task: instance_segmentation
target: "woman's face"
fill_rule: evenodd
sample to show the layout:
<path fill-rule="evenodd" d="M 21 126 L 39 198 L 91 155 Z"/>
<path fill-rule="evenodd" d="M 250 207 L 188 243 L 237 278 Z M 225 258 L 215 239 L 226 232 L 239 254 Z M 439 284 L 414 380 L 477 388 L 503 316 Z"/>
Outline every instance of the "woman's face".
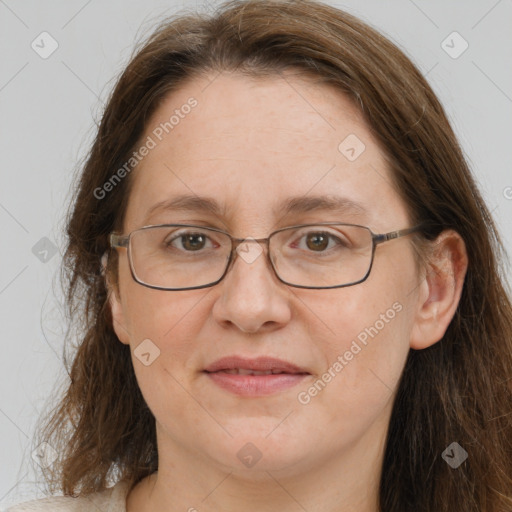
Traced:
<path fill-rule="evenodd" d="M 192 458 L 229 471 L 275 470 L 290 475 L 321 467 L 354 453 L 375 461 L 383 449 L 393 398 L 410 346 L 421 289 L 410 239 L 406 237 L 378 245 L 369 279 L 357 285 L 334 289 L 300 289 L 279 282 L 268 262 L 264 246 L 251 245 L 254 257 L 244 259 L 242 251 L 223 280 L 211 288 L 181 291 L 162 291 L 142 286 L 132 279 L 125 250 L 120 250 L 119 296 L 111 295 L 114 323 L 120 341 L 130 345 L 137 379 L 148 406 L 156 418 L 160 461 Z M 177 223 L 206 225 L 226 230 L 238 238 L 264 238 L 279 228 L 303 223 L 340 222 L 368 225 L 374 233 L 385 233 L 411 226 L 406 209 L 394 188 L 384 157 L 355 107 L 335 89 L 291 76 L 254 80 L 235 73 L 193 80 L 165 99 L 148 122 L 143 141 L 149 148 L 129 177 L 134 180 L 125 217 L 124 234 L 146 225 Z M 295 365 L 306 375 L 273 377 L 208 374 L 205 369 L 222 358 L 233 356 L 252 360 L 263 357 L 279 359 Z M 214 200 L 219 206 L 218 212 L 192 208 L 175 210 L 154 206 L 183 195 Z M 346 201 L 335 210 L 309 203 L 310 208 L 283 214 L 279 209 L 294 197 L 297 204 L 323 195 Z M 260 392 L 254 387 L 255 379 L 262 379 Z"/>

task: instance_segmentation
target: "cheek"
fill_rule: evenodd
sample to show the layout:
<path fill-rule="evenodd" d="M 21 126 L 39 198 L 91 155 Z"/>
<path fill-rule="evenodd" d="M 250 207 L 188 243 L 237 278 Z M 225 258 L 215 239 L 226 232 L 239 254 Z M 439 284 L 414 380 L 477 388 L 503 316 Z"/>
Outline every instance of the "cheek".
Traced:
<path fill-rule="evenodd" d="M 191 407 L 190 393 L 184 390 L 189 389 L 191 380 L 197 370 L 194 366 L 194 357 L 200 349 L 197 342 L 203 319 L 199 317 L 201 300 L 205 293 L 204 290 L 185 292 L 169 292 L 154 290 L 140 286 L 135 283 L 138 288 L 134 288 L 126 302 L 126 308 L 129 312 L 131 325 L 130 342 L 134 369 L 139 387 L 150 409 L 155 416 L 168 426 L 172 425 L 176 418 L 180 418 L 185 408 L 189 407 L 189 418 L 197 416 L 199 421 L 202 410 Z"/>
<path fill-rule="evenodd" d="M 315 306 L 319 316 L 312 318 L 308 329 L 311 339 L 324 355 L 327 369 L 333 366 L 336 361 L 341 362 L 342 370 L 337 364 L 338 373 L 346 373 L 345 384 L 354 390 L 360 387 L 360 381 L 368 378 L 365 374 L 368 370 L 372 370 L 396 374 L 393 369 L 403 361 L 403 354 L 408 352 L 409 345 L 410 323 L 410 307 L 398 293 L 369 297 L 362 289 L 355 292 L 355 288 L 348 295 L 330 299 L 326 298 L 324 307 Z M 352 371 L 344 371 L 351 367 Z M 310 309 L 315 309 L 311 304 Z"/>
<path fill-rule="evenodd" d="M 390 413 L 393 399 L 409 349 L 407 341 L 407 322 L 405 309 L 396 302 L 391 301 L 388 308 L 376 303 L 354 301 L 345 305 L 341 303 L 331 321 L 331 328 L 337 334 L 325 337 L 325 327 L 322 322 L 315 335 L 315 324 L 309 328 L 313 340 L 322 340 L 319 346 L 326 361 L 324 371 L 307 387 L 299 389 L 297 396 L 302 418 L 309 423 L 329 426 L 337 445 L 341 446 L 353 444 L 366 432 L 378 423 L 385 424 Z M 381 319 L 381 313 L 388 322 Z"/>
<path fill-rule="evenodd" d="M 360 428 L 352 431 L 362 430 L 376 418 L 390 402 L 397 387 L 409 350 L 410 335 L 414 316 L 414 296 L 410 283 L 414 282 L 415 272 L 413 264 L 396 265 L 391 262 L 386 265 L 376 265 L 367 281 L 356 286 L 325 293 L 320 301 L 318 296 L 306 304 L 313 313 L 308 330 L 310 338 L 321 352 L 325 363 L 324 371 L 310 389 L 303 389 L 302 403 L 308 402 L 319 409 L 345 432 L 354 428 L 357 423 Z"/>
<path fill-rule="evenodd" d="M 199 326 L 199 322 L 189 322 L 190 317 L 197 317 L 197 306 L 209 290 L 175 291 L 167 291 L 152 289 L 135 282 L 131 275 L 127 261 L 123 260 L 120 265 L 119 277 L 124 321 L 130 336 L 130 343 L 133 349 L 143 340 L 149 338 L 157 344 L 168 343 L 168 339 L 181 339 L 188 329 L 189 336 L 193 335 L 194 326 Z"/>
<path fill-rule="evenodd" d="M 156 290 L 140 285 L 133 280 L 128 265 L 120 267 L 120 282 L 124 317 L 128 330 L 133 365 L 139 387 L 148 405 L 156 417 L 165 417 L 172 422 L 172 418 L 178 416 L 186 405 L 190 403 L 190 396 L 183 390 L 190 387 L 190 380 L 198 369 L 193 366 L 197 358 L 193 358 L 202 349 L 198 345 L 200 331 L 205 321 L 207 313 L 202 305 L 212 289 L 206 289 L 176 292 Z"/>

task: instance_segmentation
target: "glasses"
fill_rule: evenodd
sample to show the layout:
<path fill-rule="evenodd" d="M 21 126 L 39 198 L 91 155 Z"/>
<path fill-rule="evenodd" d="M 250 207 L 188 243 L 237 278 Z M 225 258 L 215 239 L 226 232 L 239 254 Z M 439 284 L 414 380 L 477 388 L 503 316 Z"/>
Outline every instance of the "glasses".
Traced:
<path fill-rule="evenodd" d="M 421 225 L 384 234 L 375 234 L 368 227 L 351 224 L 329 222 L 316 224 L 303 224 L 279 229 L 263 239 L 239 239 L 222 230 L 211 227 L 183 224 L 172 224 L 145 226 L 126 235 L 111 233 L 110 238 L 111 248 L 127 248 L 131 274 L 137 283 L 154 289 L 178 291 L 210 287 L 220 282 L 226 275 L 237 253 L 248 263 L 254 261 L 263 250 L 259 244 L 266 244 L 270 263 L 278 279 L 285 284 L 296 288 L 326 289 L 350 286 L 363 282 L 368 278 L 372 267 L 376 245 L 419 231 Z M 258 244 L 251 249 L 250 243 Z"/>

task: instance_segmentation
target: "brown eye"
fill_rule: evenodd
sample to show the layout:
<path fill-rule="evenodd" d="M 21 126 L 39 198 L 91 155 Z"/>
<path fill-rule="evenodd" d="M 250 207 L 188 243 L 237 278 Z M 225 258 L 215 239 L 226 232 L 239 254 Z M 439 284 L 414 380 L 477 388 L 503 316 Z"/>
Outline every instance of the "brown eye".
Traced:
<path fill-rule="evenodd" d="M 211 249 L 216 245 L 207 234 L 200 232 L 182 231 L 177 233 L 175 232 L 168 235 L 164 242 L 165 248 L 170 249 L 175 249 L 182 252 L 198 252 L 204 249 Z"/>
<path fill-rule="evenodd" d="M 289 247 L 296 249 L 301 249 L 303 254 L 306 256 L 314 254 L 318 256 L 332 256 L 346 250 L 350 247 L 350 242 L 344 233 L 340 232 L 318 231 L 311 230 L 307 231 L 302 230 L 293 234 L 293 242 Z"/>
<path fill-rule="evenodd" d="M 306 236 L 306 244 L 308 248 L 314 251 L 319 251 L 317 250 L 323 251 L 328 247 L 329 243 L 329 236 L 325 233 L 312 233 Z"/>
<path fill-rule="evenodd" d="M 180 237 L 182 245 L 185 249 L 193 251 L 204 248 L 206 237 L 201 234 L 187 234 Z"/>

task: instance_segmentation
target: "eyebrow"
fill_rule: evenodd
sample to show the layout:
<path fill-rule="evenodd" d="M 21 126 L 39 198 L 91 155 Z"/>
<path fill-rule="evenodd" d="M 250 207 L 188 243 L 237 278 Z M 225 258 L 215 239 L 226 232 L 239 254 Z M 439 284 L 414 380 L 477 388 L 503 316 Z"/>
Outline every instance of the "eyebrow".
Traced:
<path fill-rule="evenodd" d="M 318 211 L 327 211 L 344 215 L 350 214 L 358 216 L 363 216 L 369 212 L 359 203 L 344 197 L 331 195 L 317 195 L 315 196 L 300 196 L 287 198 L 278 208 L 274 208 L 273 212 L 276 217 L 285 217 L 290 215 Z M 202 197 L 194 195 L 180 195 L 170 199 L 164 200 L 152 206 L 147 213 L 146 219 L 148 219 L 154 214 L 162 212 L 174 212 L 179 211 L 205 213 L 209 213 L 219 217 L 225 217 L 227 212 L 226 208 L 221 206 L 216 200 L 210 197 Z"/>
<path fill-rule="evenodd" d="M 313 211 L 329 211 L 342 214 L 353 214 L 362 216 L 367 214 L 367 210 L 359 203 L 344 197 L 331 195 L 319 195 L 315 196 L 301 196 L 288 198 L 275 213 L 278 215 L 286 216 L 292 214 L 305 213 Z"/>

